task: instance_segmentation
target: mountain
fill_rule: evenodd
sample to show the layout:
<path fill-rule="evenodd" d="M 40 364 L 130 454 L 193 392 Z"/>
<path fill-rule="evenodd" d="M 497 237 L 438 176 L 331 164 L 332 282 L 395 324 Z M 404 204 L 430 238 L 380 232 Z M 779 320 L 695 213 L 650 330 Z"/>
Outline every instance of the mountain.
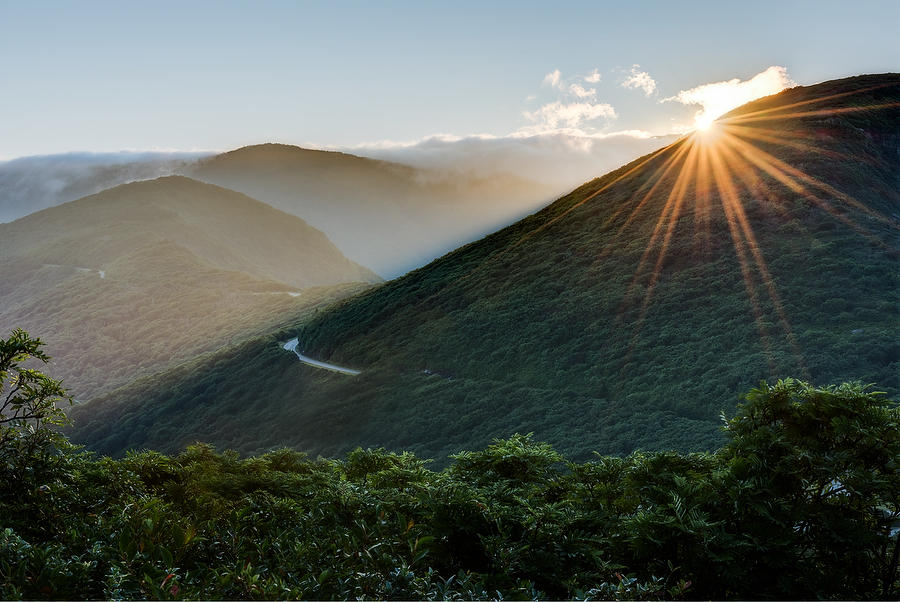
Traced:
<path fill-rule="evenodd" d="M 394 277 L 514 220 L 545 204 L 554 191 L 548 186 L 507 174 L 484 177 L 418 168 L 336 152 L 312 150 L 281 144 L 265 144 L 245 147 L 201 160 L 184 170 L 191 177 L 242 192 L 289 213 L 299 216 L 324 232 L 349 257 L 372 268 L 383 276 Z"/>
<path fill-rule="evenodd" d="M 32 214 L 0 227 L 0 323 L 9 330 L 19 326 L 45 339 L 69 388 L 80 398 L 92 397 L 147 373 L 161 370 L 236 340 L 275 328 L 325 301 L 381 280 L 373 272 L 346 259 L 323 234 L 301 220 L 239 193 L 176 175 L 122 186 Z"/>
<path fill-rule="evenodd" d="M 733 410 L 738 395 L 764 379 L 795 376 L 821 383 L 861 380 L 896 394 L 900 382 L 900 75 L 863 76 L 792 89 L 751 103 L 721 118 L 709 131 L 695 133 L 582 186 L 537 213 L 408 274 L 297 322 L 297 326 L 246 342 L 222 354 L 134 384 L 76 410 L 73 438 L 108 454 L 144 446 L 173 452 L 187 441 L 202 440 L 249 453 L 287 444 L 312 453 L 339 454 L 359 445 L 409 450 L 434 459 L 517 432 L 529 432 L 578 460 L 593 452 L 624 454 L 636 449 L 712 450 L 721 444 L 719 412 Z M 298 335 L 300 354 L 361 370 L 355 378 L 303 365 L 280 344 Z M 173 436 L 169 419 L 181 412 L 191 415 Z"/>

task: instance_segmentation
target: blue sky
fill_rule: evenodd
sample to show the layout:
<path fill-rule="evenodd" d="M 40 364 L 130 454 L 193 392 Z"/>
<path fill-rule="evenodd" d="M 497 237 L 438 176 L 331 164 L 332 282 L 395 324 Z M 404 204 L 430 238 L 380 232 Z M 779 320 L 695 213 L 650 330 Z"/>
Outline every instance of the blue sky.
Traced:
<path fill-rule="evenodd" d="M 268 141 L 341 148 L 408 146 L 430 137 L 513 136 L 553 133 L 595 136 L 633 129 L 660 135 L 688 126 L 699 107 L 665 99 L 710 82 L 748 79 L 776 65 L 791 83 L 806 84 L 857 74 L 900 70 L 900 46 L 897 41 L 900 2 L 554 2 L 90 2 L 31 2 L 0 0 L 0 158 L 73 151 L 114 151 L 126 149 L 225 149 Z"/>

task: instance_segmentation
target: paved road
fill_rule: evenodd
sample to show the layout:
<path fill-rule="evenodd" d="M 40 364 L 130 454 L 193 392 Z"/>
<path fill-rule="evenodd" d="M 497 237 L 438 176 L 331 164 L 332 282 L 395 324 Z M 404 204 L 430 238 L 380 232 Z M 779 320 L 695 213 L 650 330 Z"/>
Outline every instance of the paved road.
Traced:
<path fill-rule="evenodd" d="M 282 346 L 285 350 L 294 352 L 300 361 L 308 365 L 353 376 L 359 375 L 361 371 L 348 368 L 316 360 L 308 357 L 300 353 L 297 349 L 299 343 L 298 338 L 293 338 Z"/>
<path fill-rule="evenodd" d="M 92 268 L 73 266 L 64 266 L 60 264 L 46 264 L 46 263 L 42 266 L 49 267 L 53 267 L 57 268 L 64 267 L 71 267 L 77 271 L 86 272 L 96 272 L 101 279 L 105 279 L 106 270 L 96 270 Z"/>

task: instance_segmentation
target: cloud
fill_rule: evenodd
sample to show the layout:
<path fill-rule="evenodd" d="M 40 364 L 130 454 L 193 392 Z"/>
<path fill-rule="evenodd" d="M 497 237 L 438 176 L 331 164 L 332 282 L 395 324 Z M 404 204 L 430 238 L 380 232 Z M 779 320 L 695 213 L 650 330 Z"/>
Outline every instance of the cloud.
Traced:
<path fill-rule="evenodd" d="M 539 131 L 553 130 L 561 126 L 576 128 L 586 122 L 602 118 L 612 119 L 616 117 L 616 112 L 611 105 L 604 103 L 581 102 L 567 103 L 560 101 L 555 101 L 544 105 L 535 111 L 526 111 L 522 114 L 531 121 L 536 123 Z"/>
<path fill-rule="evenodd" d="M 569 92 L 573 95 L 579 98 L 587 98 L 596 96 L 596 89 L 587 89 L 582 86 L 578 84 L 571 84 L 569 87 Z"/>
<path fill-rule="evenodd" d="M 640 65 L 634 64 L 629 72 L 629 75 L 621 85 L 625 88 L 630 89 L 642 89 L 647 97 L 651 96 L 656 90 L 656 81 L 646 72 L 640 70 Z"/>
<path fill-rule="evenodd" d="M 581 85 L 577 83 L 568 83 L 574 78 L 563 78 L 561 71 L 557 69 L 545 75 L 541 85 L 546 85 L 550 86 L 577 98 L 591 98 L 596 96 L 596 90 Z M 587 83 L 597 83 L 600 79 L 600 75 L 596 69 L 593 73 L 580 79 Z"/>
<path fill-rule="evenodd" d="M 561 82 L 561 73 L 559 69 L 556 69 L 545 76 L 542 83 L 548 85 L 552 87 L 561 87 L 560 80 Z"/>
<path fill-rule="evenodd" d="M 494 176 L 506 173 L 542 183 L 562 194 L 590 179 L 604 174 L 638 157 L 653 151 L 673 141 L 675 137 L 655 137 L 644 131 L 628 131 L 608 133 L 586 134 L 582 132 L 559 130 L 537 133 L 522 130 L 503 136 L 482 134 L 466 136 L 438 135 L 407 142 L 387 141 L 330 149 L 437 170 L 466 173 L 478 176 Z"/>
<path fill-rule="evenodd" d="M 79 152 L 18 158 L 0 163 L 0 222 L 12 221 L 30 213 L 83 197 L 120 184 L 138 180 L 150 179 L 177 173 L 200 158 L 210 155 L 211 151 L 185 152 L 181 151 L 171 152 L 155 150 L 101 153 Z"/>
<path fill-rule="evenodd" d="M 704 127 L 718 117 L 739 106 L 758 98 L 776 93 L 795 84 L 787 74 L 786 68 L 781 66 L 772 66 L 744 81 L 737 78 L 726 81 L 704 84 L 688 90 L 684 90 L 673 96 L 664 99 L 660 102 L 676 101 L 686 105 L 698 105 L 702 108 L 695 113 L 695 126 Z"/>

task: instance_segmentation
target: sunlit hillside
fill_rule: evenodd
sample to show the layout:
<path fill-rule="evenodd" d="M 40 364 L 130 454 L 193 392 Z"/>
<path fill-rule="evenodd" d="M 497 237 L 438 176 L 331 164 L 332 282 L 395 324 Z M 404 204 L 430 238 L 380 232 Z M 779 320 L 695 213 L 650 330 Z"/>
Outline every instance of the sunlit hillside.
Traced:
<path fill-rule="evenodd" d="M 379 280 L 373 272 L 346 259 L 321 232 L 295 218 L 238 193 L 178 176 L 126 185 L 46 210 L 0 226 L 0 325 L 26 328 L 46 340 L 67 386 L 81 399 L 92 397 L 148 373 L 161 370 L 206 352 L 284 324 L 325 301 L 350 293 Z"/>
<path fill-rule="evenodd" d="M 711 449 L 720 445 L 719 412 L 733 409 L 738 394 L 763 378 L 796 375 L 822 382 L 860 380 L 898 391 L 898 263 L 900 76 L 861 76 L 793 90 L 743 107 L 714 126 L 586 184 L 536 214 L 405 276 L 350 300 L 293 330 L 251 343 L 216 362 L 201 362 L 158 381 L 122 390 L 77 414 L 76 439 L 110 454 L 144 446 L 174 451 L 158 422 L 123 428 L 151 408 L 190 408 L 191 421 L 179 427 L 183 436 L 247 450 L 287 444 L 316 453 L 336 454 L 361 444 L 411 450 L 432 457 L 485 444 L 493 437 L 530 431 L 577 459 L 593 452 L 626 453 L 634 449 Z M 298 334 L 305 354 L 362 370 L 360 377 L 345 377 L 301 365 L 276 344 Z M 228 385 L 252 374 L 258 386 L 237 396 Z M 240 441 L 222 428 L 222 414 L 243 425 Z"/>

